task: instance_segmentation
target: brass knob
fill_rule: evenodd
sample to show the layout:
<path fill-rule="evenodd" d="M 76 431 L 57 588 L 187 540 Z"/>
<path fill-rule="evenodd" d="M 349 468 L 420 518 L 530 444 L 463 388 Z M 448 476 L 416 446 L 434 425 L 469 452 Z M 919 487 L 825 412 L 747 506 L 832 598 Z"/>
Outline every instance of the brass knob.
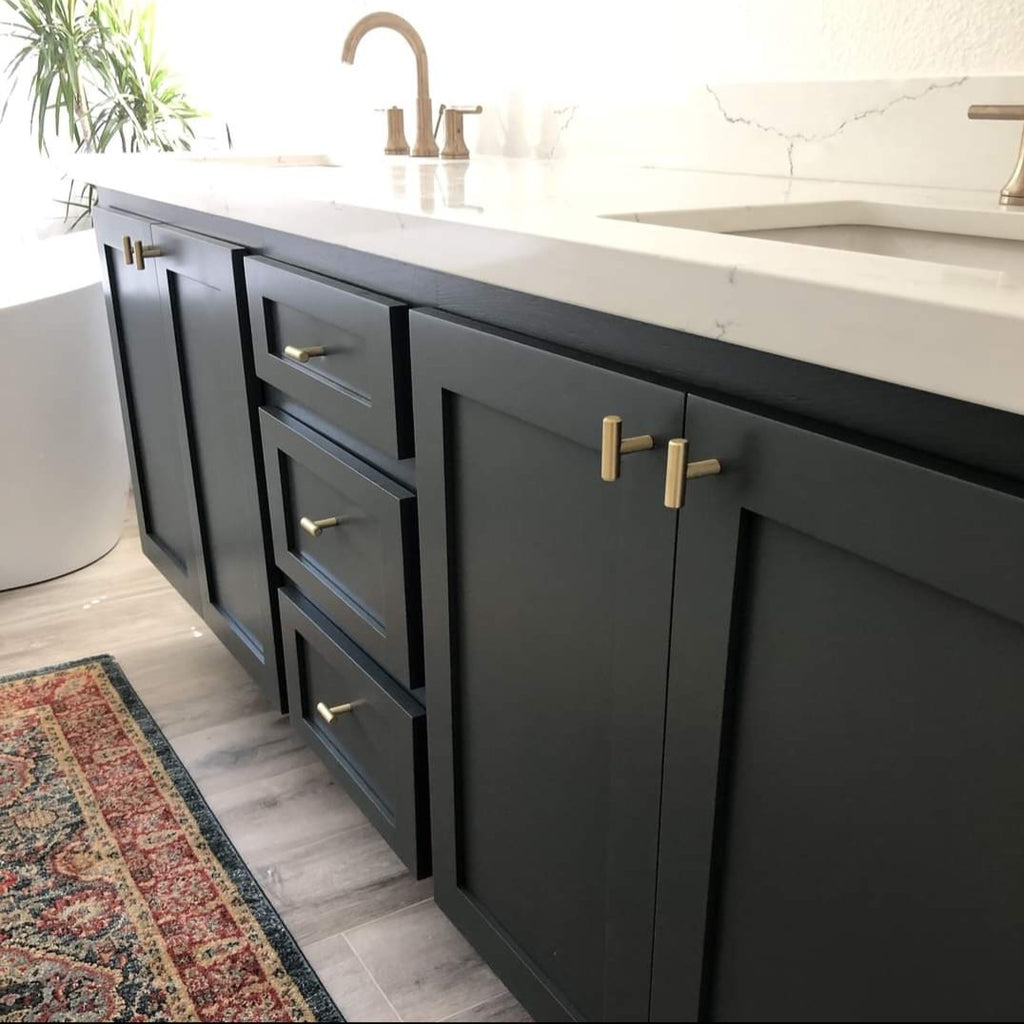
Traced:
<path fill-rule="evenodd" d="M 146 258 L 155 258 L 164 255 L 163 250 L 156 246 L 145 246 L 141 240 L 134 241 L 134 262 L 137 269 L 141 271 L 145 269 L 145 262 Z"/>
<path fill-rule="evenodd" d="M 289 358 L 302 363 L 306 363 L 311 358 L 325 355 L 327 350 L 324 346 L 313 346 L 302 348 L 289 345 L 284 348 L 284 355 Z"/>
<path fill-rule="evenodd" d="M 133 265 L 134 258 L 133 255 L 133 243 L 131 237 L 125 234 L 122 238 L 122 242 L 124 261 L 125 265 L 129 266 Z"/>
<path fill-rule="evenodd" d="M 329 707 L 323 702 L 319 702 L 316 706 L 316 710 L 322 719 L 329 724 L 333 721 L 336 716 L 352 712 L 355 707 L 354 703 L 345 703 Z"/>
<path fill-rule="evenodd" d="M 685 502 L 686 480 L 721 474 L 722 466 L 719 460 L 714 458 L 690 462 L 688 453 L 689 443 L 687 439 L 671 439 L 667 446 L 666 476 L 664 502 L 665 507 L 671 509 L 681 509 Z"/>
<path fill-rule="evenodd" d="M 610 415 L 603 418 L 602 427 L 601 466 L 601 479 L 606 482 L 614 482 L 620 477 L 621 455 L 652 449 L 655 441 L 651 435 L 640 435 L 622 439 L 622 418 L 616 415 Z"/>
<path fill-rule="evenodd" d="M 337 517 L 331 517 L 317 520 L 313 520 L 307 517 L 302 517 L 299 524 L 302 529 L 313 537 L 319 537 L 325 529 L 339 525 L 340 521 Z"/>

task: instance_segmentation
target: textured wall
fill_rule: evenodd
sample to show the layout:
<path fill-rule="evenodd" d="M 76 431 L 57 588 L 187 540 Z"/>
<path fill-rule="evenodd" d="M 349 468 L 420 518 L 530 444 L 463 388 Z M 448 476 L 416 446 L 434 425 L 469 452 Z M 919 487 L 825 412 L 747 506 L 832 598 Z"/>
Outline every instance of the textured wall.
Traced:
<path fill-rule="evenodd" d="M 362 14 L 382 6 L 402 13 L 421 31 L 430 55 L 433 99 L 437 102 L 482 102 L 508 119 L 523 118 L 526 134 L 536 136 L 545 114 L 576 106 L 626 108 L 671 106 L 699 83 L 818 81 L 974 76 L 1024 73 L 1024 0 L 714 0 L 635 0 L 615 7 L 572 0 L 443 0 L 298 0 L 288 5 L 246 0 L 158 0 L 161 39 L 202 103 L 230 122 L 237 140 L 257 145 L 271 139 L 298 146 L 379 134 L 379 115 L 368 114 L 373 107 L 396 103 L 410 109 L 413 80 L 410 54 L 402 41 L 387 32 L 366 36 L 354 69 L 339 66 L 339 47 L 349 26 Z"/>
<path fill-rule="evenodd" d="M 230 78 L 239 74 L 260 99 L 269 99 L 267 114 L 280 114 L 287 98 L 300 120 L 319 87 L 340 95 L 358 88 L 381 100 L 408 92 L 407 57 L 397 39 L 367 37 L 357 83 L 338 77 L 337 52 L 347 27 L 363 13 L 383 6 L 405 15 L 424 35 L 433 64 L 436 99 L 456 91 L 467 98 L 494 99 L 510 91 L 547 102 L 603 100 L 665 102 L 679 89 L 696 82 L 741 82 L 929 77 L 1024 72 L 1024 0 L 714 0 L 635 0 L 615 7 L 570 0 L 506 0 L 502 3 L 473 0 L 369 0 L 297 0 L 289 5 L 243 0 L 158 0 L 163 39 L 203 96 L 241 99 Z M 255 15 L 277 7 L 282 14 Z M 195 31 L 206 18 L 207 31 Z"/>

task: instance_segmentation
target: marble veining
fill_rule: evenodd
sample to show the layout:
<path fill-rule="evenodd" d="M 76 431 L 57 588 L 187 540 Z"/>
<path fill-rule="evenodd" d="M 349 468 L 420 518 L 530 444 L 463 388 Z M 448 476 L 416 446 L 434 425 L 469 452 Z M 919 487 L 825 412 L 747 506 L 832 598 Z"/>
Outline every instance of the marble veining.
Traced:
<path fill-rule="evenodd" d="M 559 154 L 559 147 L 563 137 L 568 131 L 579 110 L 579 104 L 553 108 L 554 115 L 559 119 L 554 139 L 548 148 L 546 154 L 547 159 L 551 159 Z"/>
<path fill-rule="evenodd" d="M 896 104 L 917 100 L 936 90 L 957 88 L 967 82 L 969 76 L 961 76 L 949 81 L 931 82 L 916 92 L 897 95 L 885 103 L 868 107 L 842 119 L 835 127 L 812 135 L 802 131 L 787 131 L 773 125 L 764 123 L 758 120 L 730 113 L 726 108 L 720 95 L 711 84 L 705 84 L 705 88 L 712 98 L 725 121 L 731 124 L 745 125 L 778 137 L 785 142 L 789 177 L 795 176 L 794 151 L 800 143 L 823 142 L 838 136 L 850 125 L 869 118 L 885 116 Z"/>
<path fill-rule="evenodd" d="M 469 138 L 470 148 L 480 154 L 513 157 L 601 159 L 695 170 L 766 174 L 828 180 L 978 189 L 997 188 L 1008 175 L 1020 127 L 1005 123 L 992 131 L 967 122 L 966 109 L 972 103 L 1013 103 L 1024 94 L 1024 75 L 960 76 L 879 80 L 802 82 L 707 82 L 678 88 L 670 101 L 655 100 L 641 108 L 570 97 L 558 105 L 532 108 L 517 91 L 489 104 Z"/>

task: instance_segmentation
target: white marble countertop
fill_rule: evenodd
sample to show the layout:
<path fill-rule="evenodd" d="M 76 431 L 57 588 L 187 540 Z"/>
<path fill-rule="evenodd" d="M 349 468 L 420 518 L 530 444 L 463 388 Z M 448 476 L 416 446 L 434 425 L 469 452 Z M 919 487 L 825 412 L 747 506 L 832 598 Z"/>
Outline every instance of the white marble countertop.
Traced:
<path fill-rule="evenodd" d="M 106 188 L 341 245 L 496 285 L 1014 412 L 1024 414 L 1024 208 L 1003 208 L 992 193 L 840 183 L 569 161 L 542 161 L 473 157 L 468 163 L 384 157 L 336 166 L 280 162 L 145 155 L 75 157 L 67 168 L 77 178 Z M 991 270 L 635 222 L 629 215 L 682 209 L 720 229 L 741 229 L 757 207 L 779 204 L 805 223 L 883 222 L 890 226 L 1010 239 L 1022 248 Z"/>

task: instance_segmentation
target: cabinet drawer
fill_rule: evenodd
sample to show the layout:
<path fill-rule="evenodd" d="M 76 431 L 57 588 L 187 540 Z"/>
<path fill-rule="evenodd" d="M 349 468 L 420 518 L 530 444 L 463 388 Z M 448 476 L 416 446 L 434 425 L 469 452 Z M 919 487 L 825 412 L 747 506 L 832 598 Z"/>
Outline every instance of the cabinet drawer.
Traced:
<path fill-rule="evenodd" d="M 257 373 L 261 378 L 307 406 L 340 429 L 367 442 L 393 458 L 406 458 L 413 454 L 407 307 L 402 303 L 351 287 L 324 276 L 251 255 L 244 261 Z M 316 352 L 301 362 L 300 350 Z"/>
<path fill-rule="evenodd" d="M 426 751 L 425 710 L 402 688 L 393 681 L 301 595 L 281 589 L 279 597 L 285 667 L 291 723 L 312 747 L 417 878 L 430 874 L 429 823 L 425 757 Z M 329 709 L 351 704 L 351 710 L 337 710 L 329 722 Z"/>
<path fill-rule="evenodd" d="M 259 411 L 276 565 L 365 650 L 402 683 L 414 689 L 422 684 L 422 654 L 415 504 L 415 495 L 351 454 L 283 412 L 265 409 Z M 302 527 L 302 521 L 338 520 L 315 536 Z"/>

